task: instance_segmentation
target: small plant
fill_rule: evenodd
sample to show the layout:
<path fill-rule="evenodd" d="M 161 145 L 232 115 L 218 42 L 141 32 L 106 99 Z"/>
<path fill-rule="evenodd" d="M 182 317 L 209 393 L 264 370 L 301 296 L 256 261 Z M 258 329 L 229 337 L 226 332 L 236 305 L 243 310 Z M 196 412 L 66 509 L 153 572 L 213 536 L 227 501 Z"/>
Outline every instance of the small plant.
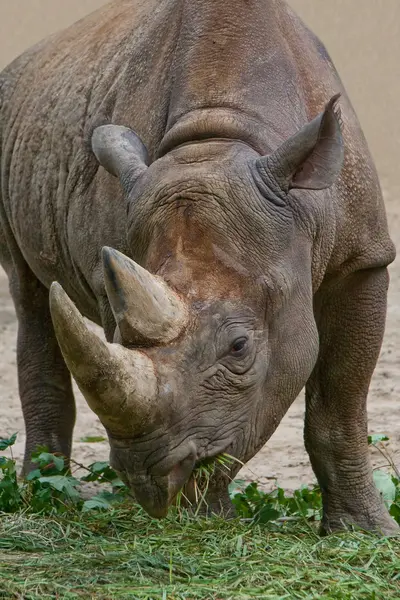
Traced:
<path fill-rule="evenodd" d="M 10 458 L 0 456 L 0 511 L 10 513 L 23 509 L 42 514 L 61 513 L 71 510 L 84 511 L 96 508 L 109 508 L 112 504 L 123 501 L 129 492 L 107 462 L 95 462 L 87 468 L 71 460 L 72 467 L 85 469 L 89 474 L 78 479 L 72 473 L 67 471 L 65 467 L 64 457 L 49 453 L 45 448 L 39 448 L 32 456 L 32 460 L 38 467 L 29 473 L 25 481 L 18 481 L 16 464 L 12 454 L 12 447 L 16 440 L 16 433 L 8 439 L 0 440 L 0 451 L 10 450 Z M 79 488 L 83 482 L 95 482 L 112 485 L 113 491 L 103 490 L 89 500 L 82 500 Z"/>
<path fill-rule="evenodd" d="M 96 462 L 86 467 L 71 460 L 71 472 L 65 469 L 64 457 L 49 453 L 45 448 L 39 448 L 31 459 L 38 467 L 27 476 L 25 481 L 18 481 L 16 464 L 12 454 L 12 448 L 16 440 L 16 433 L 8 439 L 0 439 L 0 452 L 9 451 L 10 457 L 0 456 L 0 512 L 12 513 L 24 510 L 35 513 L 50 514 L 60 514 L 70 511 L 84 512 L 96 509 L 107 509 L 116 504 L 123 502 L 129 495 L 129 491 L 107 462 Z M 283 489 L 278 487 L 268 493 L 261 490 L 256 482 L 248 483 L 235 479 L 230 486 L 230 496 L 240 518 L 255 523 L 266 523 L 271 521 L 280 524 L 291 521 L 320 521 L 322 512 L 322 501 L 320 489 L 317 485 L 310 487 L 305 486 L 288 496 Z M 369 444 L 378 450 L 385 460 L 385 464 L 374 470 L 374 480 L 392 516 L 400 524 L 400 474 L 384 444 L 388 439 L 384 434 L 376 434 L 368 437 Z M 233 463 L 239 460 L 229 454 L 221 454 L 212 461 L 208 460 L 198 464 L 191 478 L 192 491 L 197 508 L 195 515 L 204 506 L 211 477 L 219 469 L 229 472 Z M 85 502 L 81 497 L 80 488 L 84 482 L 93 482 L 105 487 L 96 495 Z M 178 494 L 175 505 L 180 508 L 182 497 L 190 504 L 183 491 Z M 78 477 L 74 475 L 78 469 L 86 471 L 86 475 Z"/>
<path fill-rule="evenodd" d="M 375 434 L 368 437 L 368 443 L 378 451 L 385 461 L 385 463 L 374 470 L 374 481 L 390 513 L 396 521 L 400 524 L 400 473 L 393 460 L 384 443 L 390 440 L 385 434 Z"/>
<path fill-rule="evenodd" d="M 0 439 L 0 451 L 10 450 L 11 457 L 9 458 L 0 455 L 0 510 L 7 512 L 13 512 L 19 509 L 21 505 L 22 499 L 20 487 L 17 478 L 17 472 L 15 462 L 13 459 L 12 448 L 16 440 L 16 433 L 8 439 Z"/>
<path fill-rule="evenodd" d="M 315 485 L 311 488 L 305 486 L 300 489 L 295 491 L 292 496 L 286 495 L 284 490 L 279 487 L 268 493 L 259 489 L 256 482 L 252 482 L 240 492 L 234 487 L 231 495 L 232 501 L 239 515 L 256 523 L 266 523 L 270 521 L 276 521 L 281 523 L 289 521 L 303 520 L 310 521 L 320 521 L 322 512 L 322 502 L 319 487 Z"/>
<path fill-rule="evenodd" d="M 322 515 L 322 499 L 319 487 L 315 485 L 310 488 L 305 486 L 296 491 L 291 495 L 286 495 L 283 489 L 278 487 L 271 492 L 267 493 L 260 490 L 255 482 L 246 486 L 244 482 L 235 482 L 231 483 L 231 497 L 238 514 L 242 517 L 257 523 L 265 523 L 271 521 L 282 522 L 299 520 L 314 521 L 320 520 Z M 375 434 L 368 437 L 368 443 L 379 451 L 386 463 L 374 470 L 374 480 L 390 513 L 400 525 L 400 473 L 383 443 L 390 439 L 384 434 Z M 389 472 L 385 471 L 382 467 L 387 468 Z"/>

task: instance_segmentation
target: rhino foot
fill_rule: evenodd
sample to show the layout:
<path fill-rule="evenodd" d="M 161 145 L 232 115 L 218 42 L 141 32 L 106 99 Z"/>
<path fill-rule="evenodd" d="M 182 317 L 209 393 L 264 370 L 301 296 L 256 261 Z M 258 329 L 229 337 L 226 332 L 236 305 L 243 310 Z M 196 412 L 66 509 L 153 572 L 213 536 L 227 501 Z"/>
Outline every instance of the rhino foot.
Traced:
<path fill-rule="evenodd" d="M 383 506 L 379 505 L 374 511 L 372 506 L 368 512 L 364 512 L 355 510 L 354 513 L 337 511 L 324 515 L 322 521 L 320 529 L 320 535 L 327 535 L 336 532 L 354 530 L 362 530 L 382 536 L 396 536 L 400 535 L 400 527 Z"/>

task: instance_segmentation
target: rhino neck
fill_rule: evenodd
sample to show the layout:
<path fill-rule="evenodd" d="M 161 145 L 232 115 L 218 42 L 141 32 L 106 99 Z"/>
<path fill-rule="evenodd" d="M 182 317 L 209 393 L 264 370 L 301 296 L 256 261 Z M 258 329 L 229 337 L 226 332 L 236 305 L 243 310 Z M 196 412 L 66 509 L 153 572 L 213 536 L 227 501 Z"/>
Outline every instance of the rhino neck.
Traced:
<path fill-rule="evenodd" d="M 251 2 L 218 0 L 199 0 L 195 2 L 183 1 L 180 34 L 172 65 L 173 83 L 170 94 L 165 136 L 157 154 L 161 156 L 177 145 L 193 140 L 221 137 L 242 140 L 261 153 L 276 147 L 299 128 L 306 118 L 299 100 L 297 71 L 292 54 L 285 39 L 285 29 L 288 16 L 286 4 L 272 0 L 255 0 Z"/>
<path fill-rule="evenodd" d="M 161 157 L 173 149 L 188 142 L 211 139 L 229 139 L 244 142 L 260 154 L 266 154 L 270 149 L 267 144 L 268 134 L 266 128 L 257 118 L 247 114 L 243 114 L 236 110 L 224 108 L 205 108 L 189 112 L 180 118 L 166 133 L 158 149 L 157 158 Z"/>

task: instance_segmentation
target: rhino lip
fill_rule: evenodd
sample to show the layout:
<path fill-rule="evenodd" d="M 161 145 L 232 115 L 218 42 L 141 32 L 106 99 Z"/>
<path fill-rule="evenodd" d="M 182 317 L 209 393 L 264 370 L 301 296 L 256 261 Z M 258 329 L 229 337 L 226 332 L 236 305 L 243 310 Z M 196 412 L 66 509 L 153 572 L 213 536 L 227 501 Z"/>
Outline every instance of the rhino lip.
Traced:
<path fill-rule="evenodd" d="M 231 448 L 233 442 L 233 438 L 229 438 L 229 439 L 222 444 L 222 443 L 218 445 L 211 442 L 209 446 L 213 447 L 211 451 L 206 450 L 201 458 L 198 458 L 195 466 L 197 467 L 205 462 L 210 462 L 216 459 L 219 455 L 224 454 Z"/>
<path fill-rule="evenodd" d="M 154 506 L 148 507 L 148 508 L 143 506 L 144 510 L 148 513 L 149 516 L 155 519 L 162 519 L 167 517 L 169 510 L 169 508 L 170 504 L 168 504 L 164 506 Z"/>
<path fill-rule="evenodd" d="M 198 468 L 205 465 L 212 464 L 219 455 L 226 453 L 231 446 L 232 442 L 231 439 L 228 443 L 224 443 L 224 445 L 219 447 L 215 447 L 211 452 L 205 452 L 202 456 L 197 458 L 192 471 L 190 475 L 187 480 L 185 485 L 192 484 L 194 480 L 195 473 Z"/>
<path fill-rule="evenodd" d="M 139 478 L 129 478 L 129 487 L 132 492 L 135 499 L 140 505 L 151 517 L 160 519 L 167 516 L 169 504 L 168 491 L 168 483 L 165 478 L 156 478 L 149 476 L 142 476 Z"/>

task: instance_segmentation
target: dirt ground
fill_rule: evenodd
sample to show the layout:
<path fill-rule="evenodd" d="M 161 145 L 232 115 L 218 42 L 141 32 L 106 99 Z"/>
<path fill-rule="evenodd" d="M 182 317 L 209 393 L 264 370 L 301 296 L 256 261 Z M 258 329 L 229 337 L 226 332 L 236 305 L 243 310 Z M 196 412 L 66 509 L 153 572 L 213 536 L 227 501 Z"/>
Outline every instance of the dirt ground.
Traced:
<path fill-rule="evenodd" d="M 332 0 L 328 3 L 317 0 L 292 0 L 292 4 L 327 44 L 354 102 L 378 165 L 387 206 L 390 228 L 394 242 L 400 246 L 400 191 L 397 174 L 399 156 L 400 122 L 398 91 L 400 79 L 392 77 L 398 70 L 400 7 L 398 0 L 364 0 L 361 20 L 354 0 Z M 380 358 L 371 386 L 369 400 L 370 432 L 384 432 L 390 436 L 389 446 L 396 462 L 400 465 L 400 404 L 397 399 L 400 386 L 400 344 L 397 337 L 400 327 L 400 258 L 391 266 L 391 283 L 386 334 Z M 0 5 L 0 68 L 25 48 L 45 35 L 71 22 L 102 3 L 102 0 L 72 0 L 67 5 L 59 0 L 37 0 L 31 4 L 23 0 Z M 302 441 L 304 403 L 302 395 L 295 402 L 269 442 L 240 473 L 245 478 L 256 479 L 268 488 L 275 477 L 281 485 L 290 490 L 302 483 L 311 483 L 314 478 Z M 20 461 L 23 453 L 24 428 L 17 388 L 16 355 L 16 341 L 17 325 L 5 275 L 0 270 L 0 438 L 18 431 L 18 440 L 14 453 Z M 102 435 L 102 427 L 77 391 L 78 418 L 74 434 L 73 457 L 83 464 L 108 457 L 108 448 L 105 442 L 91 444 L 80 441 L 83 436 Z M 381 464 L 380 456 L 374 456 L 374 463 Z"/>

